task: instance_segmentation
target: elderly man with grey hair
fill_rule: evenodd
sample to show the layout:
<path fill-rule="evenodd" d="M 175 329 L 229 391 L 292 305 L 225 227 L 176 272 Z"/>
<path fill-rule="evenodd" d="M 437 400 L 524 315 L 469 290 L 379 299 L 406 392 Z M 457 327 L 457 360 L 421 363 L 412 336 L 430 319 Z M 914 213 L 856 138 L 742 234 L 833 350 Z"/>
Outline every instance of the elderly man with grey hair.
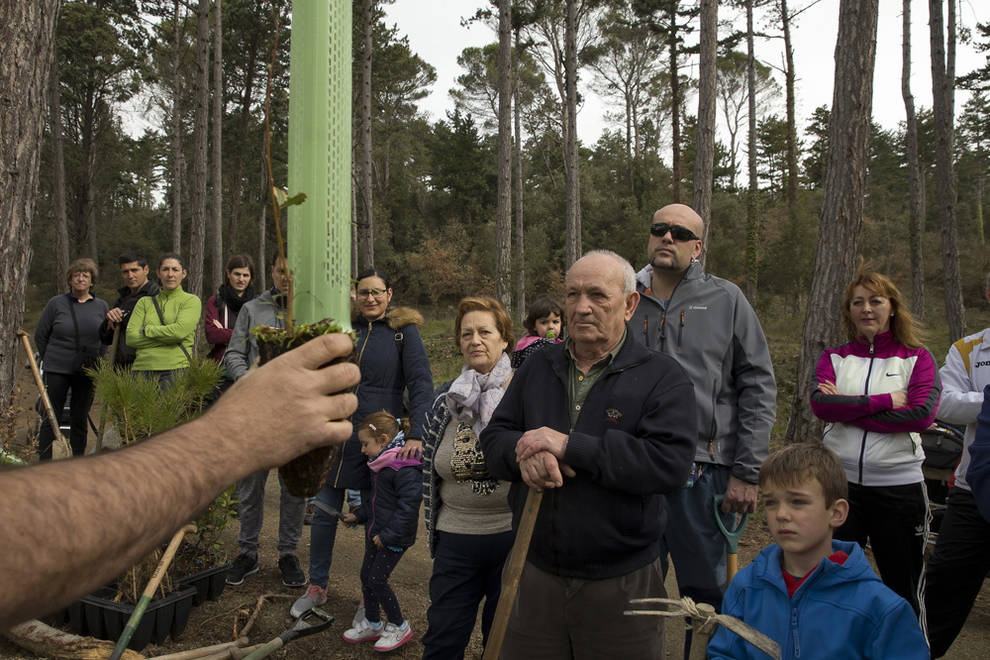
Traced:
<path fill-rule="evenodd" d="M 518 371 L 480 439 L 491 475 L 513 483 L 509 497 L 516 528 L 529 488 L 545 491 L 501 654 L 510 658 L 659 658 L 663 652 L 663 628 L 660 617 L 624 617 L 630 599 L 665 595 L 659 559 L 665 516 L 663 494 L 682 485 L 687 475 L 697 434 L 693 388 L 683 369 L 673 360 L 629 339 L 627 324 L 639 302 L 632 266 L 613 252 L 595 250 L 575 262 L 566 276 L 566 319 L 570 335 L 566 343 L 545 349 L 531 356 Z"/>

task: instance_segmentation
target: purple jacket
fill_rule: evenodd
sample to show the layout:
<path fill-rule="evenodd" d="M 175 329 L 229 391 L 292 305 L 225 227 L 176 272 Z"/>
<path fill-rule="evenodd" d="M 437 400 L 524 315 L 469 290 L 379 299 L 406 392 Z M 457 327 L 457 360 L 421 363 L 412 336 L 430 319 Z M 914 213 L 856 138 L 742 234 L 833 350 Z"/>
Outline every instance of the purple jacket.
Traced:
<path fill-rule="evenodd" d="M 894 340 L 890 331 L 876 336 L 872 345 L 862 338 L 839 347 L 826 349 L 819 360 L 810 404 L 815 415 L 829 423 L 825 430 L 824 443 L 838 453 L 851 482 L 869 486 L 900 485 L 922 481 L 921 464 L 924 458 L 918 433 L 928 428 L 935 419 L 941 388 L 935 361 L 925 347 L 909 348 Z M 891 392 L 906 391 L 907 406 L 893 409 Z M 833 382 L 843 395 L 826 395 L 817 388 L 820 382 Z"/>

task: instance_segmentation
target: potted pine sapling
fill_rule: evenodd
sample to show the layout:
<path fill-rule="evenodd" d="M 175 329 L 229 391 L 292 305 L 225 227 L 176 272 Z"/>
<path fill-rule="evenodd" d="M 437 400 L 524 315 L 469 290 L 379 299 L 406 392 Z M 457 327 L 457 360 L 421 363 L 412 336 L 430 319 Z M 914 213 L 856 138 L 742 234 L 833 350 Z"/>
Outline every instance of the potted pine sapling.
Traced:
<path fill-rule="evenodd" d="M 123 446 L 134 444 L 197 417 L 202 411 L 208 397 L 220 379 L 219 367 L 210 359 L 194 357 L 185 371 L 176 377 L 169 388 L 162 390 L 157 380 L 146 378 L 102 360 L 90 373 L 95 385 L 95 392 L 120 435 Z M 199 531 L 184 538 L 182 548 L 166 574 L 128 644 L 131 649 L 140 650 L 150 642 L 162 643 L 169 634 L 176 636 L 184 630 L 192 607 L 201 595 L 217 597 L 219 593 L 209 573 L 211 569 L 223 576 L 227 568 L 226 559 L 215 542 L 226 523 L 232 504 L 231 491 L 220 495 L 195 521 Z M 162 551 L 157 549 L 119 577 L 115 582 L 83 598 L 66 609 L 65 617 L 74 632 L 104 639 L 118 639 L 140 598 L 141 593 L 161 559 Z M 204 579 L 190 574 L 205 568 L 208 574 Z"/>

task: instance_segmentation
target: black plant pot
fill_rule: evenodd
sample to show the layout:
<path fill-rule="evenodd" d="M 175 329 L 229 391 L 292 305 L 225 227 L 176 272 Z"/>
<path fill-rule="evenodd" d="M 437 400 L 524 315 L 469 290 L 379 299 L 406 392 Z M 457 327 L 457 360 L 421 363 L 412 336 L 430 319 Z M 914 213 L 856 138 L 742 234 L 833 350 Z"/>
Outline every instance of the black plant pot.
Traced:
<path fill-rule="evenodd" d="M 192 586 L 178 589 L 163 598 L 153 600 L 148 606 L 128 645 L 130 649 L 139 652 L 150 643 L 160 644 L 170 635 L 174 638 L 181 634 L 186 627 L 197 591 Z M 70 629 L 77 635 L 87 635 L 100 639 L 117 640 L 123 631 L 134 609 L 133 605 L 114 602 L 112 598 L 115 593 L 113 589 L 102 588 L 66 608 Z"/>
<path fill-rule="evenodd" d="M 226 582 L 226 576 L 231 564 L 227 563 L 222 565 L 213 567 L 175 580 L 176 589 L 183 589 L 187 587 L 193 587 L 197 590 L 193 600 L 193 606 L 198 606 L 207 601 L 213 601 L 218 600 L 225 588 Z"/>

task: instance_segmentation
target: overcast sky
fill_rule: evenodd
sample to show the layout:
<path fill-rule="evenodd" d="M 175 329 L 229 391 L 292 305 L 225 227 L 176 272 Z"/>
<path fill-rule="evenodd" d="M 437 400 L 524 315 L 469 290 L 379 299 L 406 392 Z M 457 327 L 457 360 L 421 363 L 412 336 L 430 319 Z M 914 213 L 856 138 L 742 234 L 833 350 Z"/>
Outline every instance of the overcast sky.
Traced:
<path fill-rule="evenodd" d="M 454 106 L 448 93 L 461 71 L 455 59 L 465 47 L 483 45 L 497 40 L 497 35 L 484 25 L 460 26 L 461 18 L 472 15 L 477 7 L 488 4 L 485 0 L 398 0 L 385 7 L 387 23 L 398 25 L 400 32 L 408 36 L 411 49 L 436 68 L 438 78 L 429 97 L 421 101 L 421 108 L 435 121 Z M 838 20 L 838 0 L 821 0 L 798 16 L 792 30 L 797 81 L 797 113 L 800 130 L 815 107 L 832 102 L 833 59 Z M 901 0 L 880 0 L 873 108 L 874 119 L 886 128 L 893 128 L 904 119 L 904 108 L 900 90 L 901 68 Z M 931 95 L 927 1 L 912 0 L 912 89 L 917 107 L 931 107 Z M 586 70 L 581 73 L 580 82 L 586 101 L 578 116 L 578 136 L 584 144 L 593 144 L 605 126 L 602 119 L 604 106 L 586 86 L 592 73 Z M 990 22 L 990 2 L 986 0 L 962 0 L 959 23 L 972 29 L 977 22 Z M 956 74 L 962 75 L 986 63 L 987 58 L 971 45 L 958 43 Z M 757 55 L 765 63 L 779 68 L 783 67 L 783 39 L 757 40 Z M 744 13 L 731 13 L 724 5 L 720 10 L 720 20 L 737 19 L 737 25 L 745 26 Z M 769 33 L 779 33 L 779 27 L 768 25 L 766 14 L 757 14 L 757 29 Z M 791 12 L 812 4 L 813 0 L 790 0 Z M 968 94 L 959 90 L 956 95 L 956 114 L 960 112 Z M 784 116 L 784 101 L 782 97 L 772 111 Z M 696 113 L 696 96 L 689 100 L 688 113 Z M 775 70 L 775 76 L 783 89 L 783 75 Z"/>

